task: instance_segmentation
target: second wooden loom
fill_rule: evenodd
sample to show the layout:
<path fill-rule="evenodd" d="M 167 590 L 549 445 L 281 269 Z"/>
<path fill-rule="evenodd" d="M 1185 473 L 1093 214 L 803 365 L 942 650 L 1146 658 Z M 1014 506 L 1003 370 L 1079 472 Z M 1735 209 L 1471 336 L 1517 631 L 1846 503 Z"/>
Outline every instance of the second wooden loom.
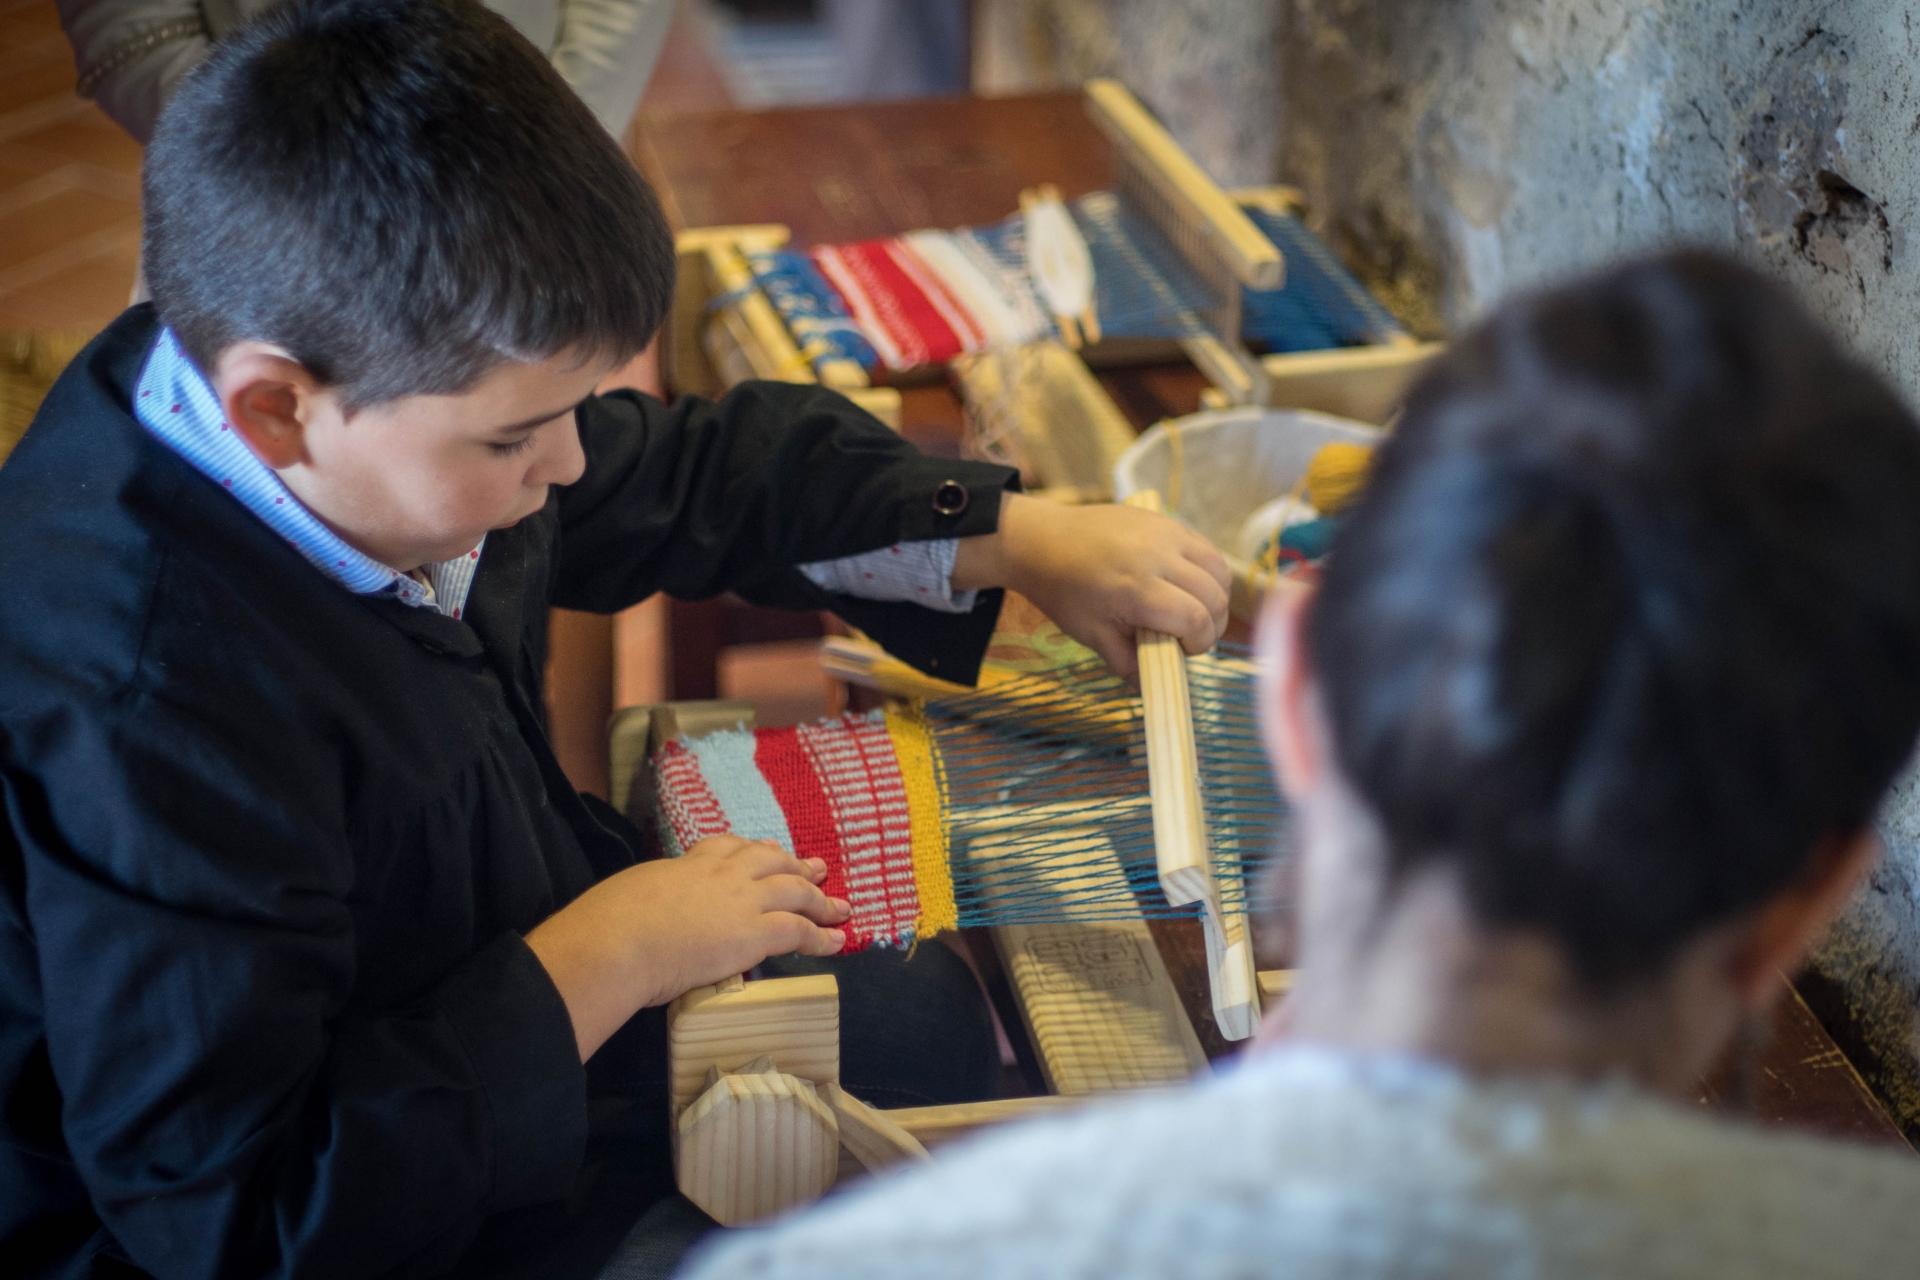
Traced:
<path fill-rule="evenodd" d="M 1017 460 L 1035 484 L 1095 500 L 1110 494 L 1112 465 L 1133 438 L 1132 429 L 1088 367 L 1159 361 L 1183 352 L 1212 384 L 1203 398 L 1206 406 L 1253 405 L 1314 409 L 1371 422 L 1382 421 L 1439 344 L 1417 342 L 1396 328 L 1375 344 L 1255 356 L 1240 338 L 1244 291 L 1277 289 L 1286 277 L 1289 260 L 1247 212 L 1290 213 L 1298 199 L 1288 188 L 1261 188 L 1228 194 L 1215 184 L 1121 84 L 1097 79 L 1086 86 L 1087 111 L 1114 149 L 1115 191 L 1128 210 L 1152 226 L 1214 300 L 1197 315 L 1202 325 L 1177 341 L 1123 339 L 1094 342 L 1075 352 L 1054 338 L 954 359 L 951 370 L 979 436 L 1017 439 Z M 784 225 L 766 224 L 689 229 L 677 237 L 680 267 L 669 335 L 669 370 L 678 390 L 710 395 L 751 378 L 823 383 L 848 395 L 897 428 L 900 398 L 892 387 L 874 386 L 867 370 L 852 360 L 813 360 L 756 280 L 751 256 L 785 247 L 791 236 Z M 1288 253 L 1325 257 L 1325 250 L 1302 228 Z"/>

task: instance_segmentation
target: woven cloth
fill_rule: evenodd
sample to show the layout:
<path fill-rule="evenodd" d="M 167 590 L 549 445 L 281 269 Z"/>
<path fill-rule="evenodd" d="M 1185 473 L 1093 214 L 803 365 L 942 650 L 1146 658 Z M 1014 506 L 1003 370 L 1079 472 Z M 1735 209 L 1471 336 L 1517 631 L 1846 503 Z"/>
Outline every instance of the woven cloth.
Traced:
<path fill-rule="evenodd" d="M 692 741 L 670 743 L 656 756 L 654 772 L 663 839 L 674 857 L 701 840 L 726 833 L 779 845 L 799 857 L 818 857 L 827 864 L 826 893 L 849 901 L 848 951 L 875 945 L 903 945 L 955 924 L 952 887 L 947 877 L 934 754 L 924 721 L 911 712 L 872 712 L 795 727 L 720 731 Z"/>
<path fill-rule="evenodd" d="M 823 363 L 833 360 L 850 360 L 869 370 L 878 365 L 881 357 L 849 314 L 840 296 L 822 276 L 807 255 L 787 249 L 751 252 L 747 256 L 755 279 L 784 320 L 797 343 L 818 372 Z"/>
<path fill-rule="evenodd" d="M 755 275 L 805 350 L 817 360 L 836 356 L 897 370 L 947 361 L 960 354 L 1026 343 L 1056 333 L 1053 321 L 1027 273 L 1024 217 L 1017 213 L 1000 222 L 952 231 L 919 231 L 898 237 L 816 248 L 807 253 L 753 254 Z M 1069 210 L 1088 248 L 1094 272 L 1094 306 L 1104 335 L 1117 338 L 1180 339 L 1205 334 L 1205 315 L 1221 303 L 1152 222 L 1110 192 L 1095 192 L 1070 203 Z M 1383 343 L 1404 336 L 1400 324 L 1298 218 L 1249 205 L 1244 210 L 1285 255 L 1288 279 L 1280 290 L 1243 290 L 1242 338 L 1263 350 L 1289 352 Z"/>
<path fill-rule="evenodd" d="M 1287 281 L 1279 290 L 1247 290 L 1243 297 L 1243 338 L 1273 351 L 1289 352 L 1386 343 L 1406 336 L 1403 328 L 1387 309 L 1341 264 L 1324 242 L 1293 215 L 1248 205 L 1245 212 L 1284 255 Z"/>
<path fill-rule="evenodd" d="M 889 369 L 901 370 L 948 361 L 957 355 L 1032 341 L 1053 330 L 1023 276 L 1009 271 L 968 234 L 940 231 L 921 231 L 902 236 L 813 249 L 812 261 Z"/>

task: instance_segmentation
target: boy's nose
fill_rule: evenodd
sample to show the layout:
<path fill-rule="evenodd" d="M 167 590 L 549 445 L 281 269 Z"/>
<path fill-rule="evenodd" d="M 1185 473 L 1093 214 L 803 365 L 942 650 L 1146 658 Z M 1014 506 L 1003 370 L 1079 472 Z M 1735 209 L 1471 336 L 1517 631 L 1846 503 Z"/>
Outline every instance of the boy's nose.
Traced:
<path fill-rule="evenodd" d="M 526 479 L 529 485 L 567 485 L 579 480 L 584 473 L 586 461 L 576 419 L 570 416 L 564 422 L 556 424 L 543 434 L 551 436 L 551 444 L 542 451 Z"/>

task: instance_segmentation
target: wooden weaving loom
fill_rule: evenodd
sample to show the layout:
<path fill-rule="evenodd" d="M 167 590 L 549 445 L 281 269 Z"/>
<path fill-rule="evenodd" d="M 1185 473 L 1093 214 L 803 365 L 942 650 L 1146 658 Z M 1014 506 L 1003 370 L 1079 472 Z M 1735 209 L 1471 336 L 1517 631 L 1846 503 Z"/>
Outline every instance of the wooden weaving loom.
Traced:
<path fill-rule="evenodd" d="M 1284 187 L 1227 194 L 1214 184 L 1124 87 L 1112 80 L 1094 80 L 1086 86 L 1086 109 L 1113 148 L 1116 195 L 1125 218 L 1142 220 L 1205 288 L 1211 303 L 1181 316 L 1195 324 L 1177 340 L 1106 335 L 1074 351 L 1054 337 L 958 355 L 946 364 L 884 374 L 900 385 L 952 376 L 968 408 L 972 451 L 1019 465 L 1032 487 L 1051 488 L 1089 499 L 1110 494 L 1112 464 L 1132 440 L 1132 429 L 1088 368 L 1189 357 L 1208 379 L 1206 406 L 1253 405 L 1311 408 L 1376 422 L 1388 414 L 1415 373 L 1439 347 L 1414 341 L 1387 318 L 1370 344 L 1255 356 L 1241 338 L 1245 291 L 1277 289 L 1286 280 L 1289 260 L 1250 215 L 1274 217 L 1285 227 L 1298 199 Z M 800 340 L 755 274 L 754 259 L 787 246 L 788 228 L 770 224 L 689 229 L 678 238 L 680 268 L 667 356 L 678 389 L 712 395 L 748 377 L 819 383 L 848 394 L 884 420 L 898 426 L 899 396 L 854 359 L 820 357 L 817 347 Z M 1352 284 L 1312 236 L 1300 227 L 1286 250 L 1297 264 L 1319 259 Z"/>
<path fill-rule="evenodd" d="M 1206 1068 L 1206 1058 L 1143 917 L 1095 910 L 1080 919 L 1069 901 L 1050 918 L 994 926 L 994 940 L 1051 1095 L 991 1103 L 882 1112 L 864 1106 L 839 1089 L 838 991 L 831 976 L 723 983 L 689 992 L 669 1008 L 669 1028 L 677 1173 L 682 1191 L 722 1223 L 741 1223 L 814 1198 L 846 1171 L 926 1156 L 925 1148 L 988 1123 L 1062 1105 L 1071 1097 L 1178 1082 Z M 1279 989 L 1280 975 L 1255 975 L 1245 913 L 1223 899 L 1207 844 L 1184 655 L 1173 638 L 1143 633 L 1139 642 L 1145 751 L 1157 878 L 1170 903 L 1202 908 L 1215 1022 L 1229 1040 L 1252 1034 L 1262 994 Z M 614 724 L 615 803 L 637 815 L 652 784 L 647 769 L 668 770 L 675 750 L 752 725 L 750 703 L 700 703 L 628 710 Z M 1017 856 L 1015 847 L 996 849 L 992 814 L 951 812 L 958 856 L 975 861 Z M 1090 849 L 1101 841 L 1096 820 L 1073 816 L 1047 838 Z M 1084 861 L 1062 871 L 1063 892 L 1078 894 L 1089 886 Z M 1146 493 L 1134 503 L 1154 507 L 1158 496 Z"/>

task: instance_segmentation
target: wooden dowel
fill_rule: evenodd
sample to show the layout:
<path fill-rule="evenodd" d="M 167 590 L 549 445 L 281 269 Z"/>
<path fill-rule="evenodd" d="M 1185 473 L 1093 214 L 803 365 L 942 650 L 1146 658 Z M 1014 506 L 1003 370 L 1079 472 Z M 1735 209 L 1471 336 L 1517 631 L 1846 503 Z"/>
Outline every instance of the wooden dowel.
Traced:
<path fill-rule="evenodd" d="M 1258 1017 L 1258 995 L 1250 933 L 1244 912 L 1226 912 L 1212 871 L 1207 842 L 1185 656 L 1176 638 L 1142 628 L 1136 635 L 1158 872 L 1163 891 L 1172 905 L 1202 904 L 1212 1002 L 1218 1028 L 1226 1040 L 1241 1040 L 1251 1035 Z M 1157 490 L 1143 490 L 1126 498 L 1127 505 L 1158 512 L 1162 504 Z"/>
<path fill-rule="evenodd" d="M 1174 906 L 1204 901 L 1212 889 L 1193 735 L 1184 654 L 1176 637 L 1143 629 L 1137 634 L 1137 652 L 1145 726 L 1150 793 L 1153 805 L 1157 868 L 1163 892 Z M 1126 505 L 1157 512 L 1162 508 L 1158 491 L 1145 490 L 1127 497 Z"/>
<path fill-rule="evenodd" d="M 925 1145 L 931 1147 L 963 1136 L 981 1127 L 1053 1112 L 1080 1105 L 1084 1099 L 1046 1095 L 1034 1097 L 1012 1098 L 975 1103 L 884 1110 L 880 1113 Z"/>

